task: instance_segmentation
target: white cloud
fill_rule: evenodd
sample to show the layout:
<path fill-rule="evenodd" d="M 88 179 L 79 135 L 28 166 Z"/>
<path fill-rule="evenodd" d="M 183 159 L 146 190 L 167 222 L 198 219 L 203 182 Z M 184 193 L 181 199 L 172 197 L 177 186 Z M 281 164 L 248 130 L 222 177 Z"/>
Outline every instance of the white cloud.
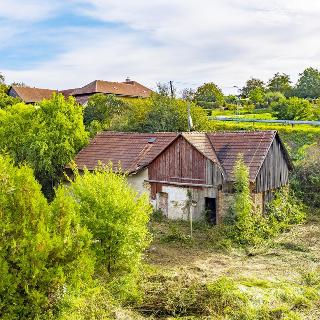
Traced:
<path fill-rule="evenodd" d="M 61 0 L 57 1 L 42 0 L 44 1 L 30 0 L 23 1 L 15 0 L 0 0 L 0 18 L 4 18 L 9 20 L 24 21 L 37 21 L 42 20 L 46 18 L 57 10 L 61 4 Z"/>
<path fill-rule="evenodd" d="M 174 80 L 180 87 L 195 86 L 208 81 L 215 81 L 227 91 L 234 85 L 241 85 L 251 76 L 259 77 L 267 81 L 277 71 L 289 73 L 296 78 L 297 74 L 310 65 L 317 67 L 320 63 L 320 44 L 318 40 L 318 34 L 320 30 L 320 2 L 309 0 L 304 1 L 296 0 L 289 1 L 281 0 L 258 1 L 254 0 L 184 0 L 159 0 L 155 1 L 139 0 L 132 1 L 126 0 L 73 0 L 75 11 L 101 21 L 116 23 L 117 27 L 96 28 L 84 30 L 71 34 L 66 52 L 47 62 L 39 65 L 31 70 L 20 71 L 4 70 L 9 81 L 23 81 L 32 85 L 59 88 L 78 86 L 97 78 L 109 80 L 123 80 L 127 75 L 152 87 L 158 81 Z"/>

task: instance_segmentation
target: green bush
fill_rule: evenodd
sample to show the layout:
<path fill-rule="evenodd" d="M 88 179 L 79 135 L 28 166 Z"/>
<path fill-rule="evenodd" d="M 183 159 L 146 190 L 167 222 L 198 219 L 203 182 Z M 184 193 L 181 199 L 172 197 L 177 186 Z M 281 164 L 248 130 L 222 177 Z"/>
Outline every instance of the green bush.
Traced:
<path fill-rule="evenodd" d="M 75 199 L 76 202 L 79 203 L 82 223 L 86 226 L 93 236 L 92 248 L 95 252 L 97 261 L 96 272 L 107 279 L 108 284 L 114 291 L 120 295 L 134 291 L 133 287 L 130 287 L 131 280 L 130 275 L 135 276 L 139 270 L 142 255 L 144 250 L 150 242 L 151 237 L 148 231 L 147 225 L 151 214 L 151 207 L 146 195 L 140 196 L 128 185 L 125 174 L 118 174 L 113 172 L 111 167 L 99 168 L 92 173 L 85 170 L 81 174 L 75 170 L 75 179 L 71 181 L 69 186 L 64 187 L 64 192 Z"/>
<path fill-rule="evenodd" d="M 250 192 L 249 174 L 248 169 L 245 165 L 242 158 L 240 156 L 235 165 L 234 173 L 235 177 L 235 197 L 229 213 L 226 219 L 226 223 L 230 226 L 227 230 L 228 235 L 235 243 L 242 245 L 253 245 L 278 234 L 288 229 L 293 225 L 304 221 L 306 217 L 304 208 L 295 198 L 290 192 L 288 187 L 283 187 L 274 193 L 273 199 L 268 205 L 264 216 L 255 211 Z"/>
<path fill-rule="evenodd" d="M 90 280 L 93 268 L 89 247 L 91 239 L 90 234 L 79 225 L 79 213 L 76 203 L 68 200 L 59 190 L 54 202 L 49 206 L 46 199 L 41 192 L 41 188 L 34 178 L 32 170 L 28 166 L 14 167 L 11 161 L 7 158 L 0 156 L 0 263 L 1 278 L 0 285 L 0 318 L 5 319 L 32 319 L 49 310 L 54 310 L 59 302 L 69 290 L 81 289 Z"/>

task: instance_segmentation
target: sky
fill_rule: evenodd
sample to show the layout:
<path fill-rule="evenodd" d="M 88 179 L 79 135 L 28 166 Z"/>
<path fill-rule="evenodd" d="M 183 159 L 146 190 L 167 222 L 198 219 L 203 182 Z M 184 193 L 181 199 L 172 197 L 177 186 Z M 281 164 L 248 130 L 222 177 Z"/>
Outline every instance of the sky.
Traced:
<path fill-rule="evenodd" d="M 242 87 L 247 79 L 254 77 L 267 81 L 277 72 L 289 74 L 294 83 L 300 73 L 309 66 L 320 68 L 320 1 L 316 0 L 165 0 L 50 0 L 0 0 L 0 72 L 5 75 L 7 83 L 22 82 L 30 86 L 55 89 L 64 89 L 80 87 L 94 80 L 124 81 L 127 76 L 155 90 L 157 82 L 167 82 L 171 80 L 178 89 L 195 88 L 206 82 L 214 82 L 226 93 L 236 93 L 236 86 Z"/>

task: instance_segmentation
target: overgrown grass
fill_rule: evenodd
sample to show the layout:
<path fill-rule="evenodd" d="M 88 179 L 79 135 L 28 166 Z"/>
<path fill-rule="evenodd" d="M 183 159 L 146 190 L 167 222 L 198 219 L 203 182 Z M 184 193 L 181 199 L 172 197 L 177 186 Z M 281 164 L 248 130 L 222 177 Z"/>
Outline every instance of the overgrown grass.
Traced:
<path fill-rule="evenodd" d="M 143 284 L 145 295 L 143 301 L 135 307 L 141 314 L 158 318 L 179 317 L 193 317 L 196 319 L 211 317 L 210 319 L 262 319 L 278 320 L 283 319 L 301 319 L 317 302 L 320 298 L 318 282 L 306 283 L 300 284 L 300 283 L 277 281 L 278 282 L 257 279 L 255 278 L 241 278 L 221 277 L 213 281 L 203 282 L 189 274 L 161 274 L 155 270 L 146 276 Z"/>

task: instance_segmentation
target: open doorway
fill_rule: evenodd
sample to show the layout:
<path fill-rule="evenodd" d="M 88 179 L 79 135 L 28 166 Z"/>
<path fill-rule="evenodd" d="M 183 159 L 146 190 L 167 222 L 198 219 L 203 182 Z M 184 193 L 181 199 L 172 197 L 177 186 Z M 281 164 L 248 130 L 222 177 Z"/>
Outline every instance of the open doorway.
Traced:
<path fill-rule="evenodd" d="M 216 198 L 213 198 L 205 197 L 205 207 L 207 219 L 209 223 L 215 225 L 216 223 Z"/>

